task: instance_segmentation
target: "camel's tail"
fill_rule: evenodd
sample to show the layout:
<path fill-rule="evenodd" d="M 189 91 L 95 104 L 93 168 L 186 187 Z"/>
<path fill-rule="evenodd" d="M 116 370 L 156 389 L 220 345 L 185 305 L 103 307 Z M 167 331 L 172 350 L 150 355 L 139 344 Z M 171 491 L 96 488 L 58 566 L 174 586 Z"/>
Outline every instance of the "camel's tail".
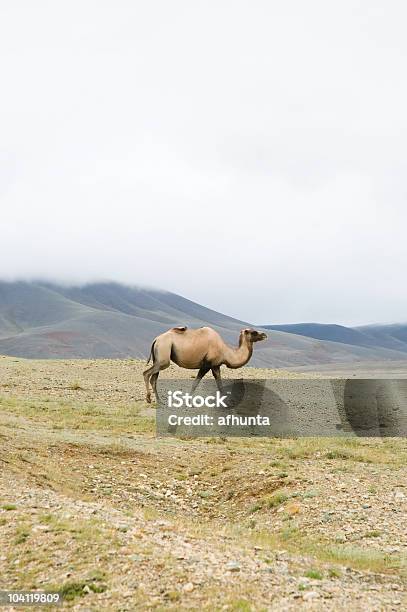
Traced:
<path fill-rule="evenodd" d="M 154 348 L 156 340 L 154 340 L 151 347 L 150 354 L 147 361 L 147 365 L 149 363 L 152 358 L 154 362 Z"/>

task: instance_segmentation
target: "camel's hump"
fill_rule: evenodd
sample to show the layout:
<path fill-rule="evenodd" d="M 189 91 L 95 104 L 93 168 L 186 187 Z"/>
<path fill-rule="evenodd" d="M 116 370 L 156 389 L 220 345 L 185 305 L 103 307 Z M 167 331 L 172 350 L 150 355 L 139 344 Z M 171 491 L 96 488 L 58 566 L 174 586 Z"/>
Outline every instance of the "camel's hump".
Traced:
<path fill-rule="evenodd" d="M 186 331 L 187 330 L 187 326 L 179 326 L 172 328 L 172 330 L 178 333 L 182 333 Z"/>

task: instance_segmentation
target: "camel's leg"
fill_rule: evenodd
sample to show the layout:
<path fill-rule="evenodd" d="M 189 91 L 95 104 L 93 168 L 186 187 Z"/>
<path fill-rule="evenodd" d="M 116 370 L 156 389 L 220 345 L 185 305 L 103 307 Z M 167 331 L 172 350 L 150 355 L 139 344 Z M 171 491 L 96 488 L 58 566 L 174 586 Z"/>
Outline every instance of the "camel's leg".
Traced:
<path fill-rule="evenodd" d="M 220 366 L 216 366 L 211 369 L 211 370 L 214 377 L 219 391 L 222 391 L 222 381 L 221 377 Z"/>
<path fill-rule="evenodd" d="M 204 365 L 202 366 L 201 366 L 195 379 L 194 380 L 192 387 L 192 393 L 194 393 L 201 380 L 206 374 L 210 369 L 210 366 Z"/>
<path fill-rule="evenodd" d="M 150 382 L 153 389 L 156 400 L 158 403 L 157 384 L 157 380 L 159 376 L 159 372 L 151 375 Z"/>
<path fill-rule="evenodd" d="M 151 376 L 155 370 L 155 364 L 154 362 L 152 366 L 151 366 L 143 372 L 143 375 L 146 388 L 146 401 L 151 404 L 151 394 L 149 385 L 149 381 Z"/>
<path fill-rule="evenodd" d="M 154 392 L 157 399 L 156 387 L 156 383 L 158 376 L 159 372 L 165 369 L 170 366 L 170 361 L 156 361 L 151 367 L 146 370 L 143 374 L 146 387 L 146 401 L 151 404 L 151 392 L 149 386 L 150 380 L 153 386 Z"/>

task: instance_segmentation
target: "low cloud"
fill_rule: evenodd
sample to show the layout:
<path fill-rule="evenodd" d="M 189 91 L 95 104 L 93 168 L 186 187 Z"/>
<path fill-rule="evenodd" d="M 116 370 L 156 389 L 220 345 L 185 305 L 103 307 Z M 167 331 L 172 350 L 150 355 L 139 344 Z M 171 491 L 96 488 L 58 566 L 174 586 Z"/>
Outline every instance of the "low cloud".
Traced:
<path fill-rule="evenodd" d="M 0 182 L 1 230 L 1 278 L 45 278 L 69 283 L 105 279 L 169 289 L 243 320 L 264 323 L 315 321 L 351 324 L 404 320 L 407 290 L 403 281 L 406 267 L 406 121 L 407 87 L 402 78 L 407 48 L 403 27 L 407 13 L 404 3 L 396 1 L 391 12 L 381 3 L 358 3 L 345 2 L 333 7 L 321 2 L 290 2 L 278 8 L 268 3 L 210 3 L 202 7 L 183 2 L 142 5 L 127 2 L 101 7 L 99 3 L 25 4 L 25 21 L 16 3 L 2 3 L 0 47 L 7 60 L 2 77 L 5 94 L 0 101 L 2 140 Z"/>

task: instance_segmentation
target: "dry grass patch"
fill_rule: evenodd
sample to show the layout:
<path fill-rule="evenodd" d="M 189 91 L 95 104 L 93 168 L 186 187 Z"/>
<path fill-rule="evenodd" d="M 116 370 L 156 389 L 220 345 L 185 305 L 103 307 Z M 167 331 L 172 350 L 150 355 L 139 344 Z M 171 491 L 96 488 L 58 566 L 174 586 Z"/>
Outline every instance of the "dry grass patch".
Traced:
<path fill-rule="evenodd" d="M 241 533 L 243 540 L 249 539 L 260 545 L 265 549 L 278 550 L 283 548 L 293 553 L 306 555 L 319 562 L 335 563 L 348 566 L 354 569 L 371 571 L 381 573 L 397 574 L 407 576 L 407 557 L 405 553 L 387 553 L 377 550 L 347 545 L 332 545 L 330 540 L 322 538 L 318 539 L 314 536 L 308 536 L 305 532 L 295 525 L 282 529 L 275 533 L 260 529 L 249 532 Z"/>
<path fill-rule="evenodd" d="M 407 466 L 407 449 L 403 439 L 373 439 L 336 437 L 338 438 L 307 438 L 289 439 L 280 441 L 277 449 L 281 459 L 288 458 L 292 460 L 305 459 L 353 461 L 357 462 L 386 464 L 396 467 Z"/>
<path fill-rule="evenodd" d="M 144 405 L 139 402 L 133 405 L 107 404 L 101 404 L 85 402 L 53 400 L 45 401 L 44 399 L 35 401 L 5 397 L 0 397 L 0 408 L 3 412 L 24 417 L 57 430 L 95 430 L 114 434 L 127 433 L 153 433 L 155 429 L 155 416 L 147 416 L 139 414 Z"/>
<path fill-rule="evenodd" d="M 265 499 L 265 502 L 268 508 L 276 508 L 283 504 L 284 503 L 290 498 L 289 494 L 283 491 L 279 492 L 276 492 L 271 496 Z"/>

